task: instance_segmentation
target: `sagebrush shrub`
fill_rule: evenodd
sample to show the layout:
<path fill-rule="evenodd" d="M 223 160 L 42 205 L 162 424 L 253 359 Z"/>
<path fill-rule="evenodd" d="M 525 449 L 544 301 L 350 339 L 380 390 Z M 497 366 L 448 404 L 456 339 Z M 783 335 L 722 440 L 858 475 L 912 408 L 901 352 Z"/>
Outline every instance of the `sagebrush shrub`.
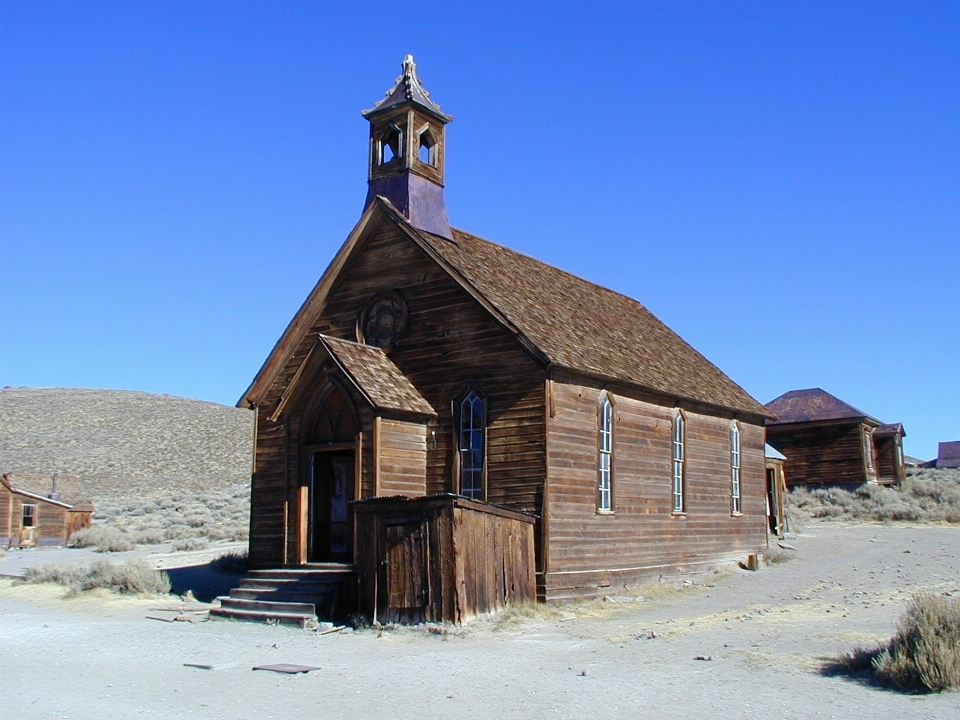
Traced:
<path fill-rule="evenodd" d="M 24 578 L 27 583 L 55 583 L 69 588 L 74 592 L 103 588 L 126 594 L 169 594 L 171 587 L 168 575 L 164 572 L 156 570 L 142 558 L 134 558 L 117 565 L 106 559 L 100 559 L 89 565 L 56 563 L 39 563 L 25 570 Z"/>
<path fill-rule="evenodd" d="M 83 548 L 92 547 L 98 552 L 122 552 L 132 550 L 134 546 L 129 536 L 115 527 L 97 524 L 77 531 L 71 535 L 68 542 L 69 547 Z"/>
<path fill-rule="evenodd" d="M 874 663 L 877 676 L 881 679 L 902 688 L 911 689 L 924 688 L 937 691 L 960 687 L 960 600 L 927 594 L 915 595 L 898 625 L 897 633 L 887 647 L 876 656 Z"/>

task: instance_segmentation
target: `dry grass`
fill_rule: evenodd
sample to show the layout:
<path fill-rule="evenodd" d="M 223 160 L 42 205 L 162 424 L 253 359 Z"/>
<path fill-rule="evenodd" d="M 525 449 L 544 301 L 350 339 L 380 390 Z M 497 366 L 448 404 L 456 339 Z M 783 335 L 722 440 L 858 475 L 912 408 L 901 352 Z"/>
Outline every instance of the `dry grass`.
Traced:
<path fill-rule="evenodd" d="M 120 564 L 115 564 L 105 559 L 98 560 L 91 564 L 40 563 L 26 569 L 24 577 L 26 583 L 54 583 L 67 587 L 74 593 L 100 588 L 104 588 L 121 594 L 168 594 L 171 589 L 170 580 L 166 573 L 156 570 L 141 558 L 135 558 Z"/>
<path fill-rule="evenodd" d="M 789 512 L 794 521 L 808 518 L 960 523 L 960 470 L 944 469 L 926 469 L 908 477 L 899 487 L 886 487 L 875 485 L 865 485 L 852 492 L 837 488 L 822 488 L 811 490 L 796 488 L 788 496 Z"/>
<path fill-rule="evenodd" d="M 115 527 L 100 525 L 93 525 L 76 532 L 70 536 L 68 546 L 78 548 L 95 548 L 97 552 L 122 552 L 134 549 L 134 544 L 128 535 Z"/>
<path fill-rule="evenodd" d="M 899 621 L 897 632 L 887 645 L 874 648 L 858 647 L 840 656 L 839 665 L 846 671 L 852 673 L 870 672 L 881 682 L 907 691 L 924 690 L 937 692 L 960 688 L 960 600 L 929 594 L 918 594 L 913 597 L 906 611 Z"/>

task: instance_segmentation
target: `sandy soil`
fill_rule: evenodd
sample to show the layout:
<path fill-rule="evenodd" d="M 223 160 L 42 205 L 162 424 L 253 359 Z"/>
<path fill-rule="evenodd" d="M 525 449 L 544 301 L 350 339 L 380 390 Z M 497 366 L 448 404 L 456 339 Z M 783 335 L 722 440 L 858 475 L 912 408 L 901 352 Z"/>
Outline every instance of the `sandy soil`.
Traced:
<path fill-rule="evenodd" d="M 4 658 L 0 703 L 3 717 L 116 719 L 137 717 L 252 718 L 635 718 L 959 718 L 960 693 L 910 695 L 875 687 L 861 679 L 825 674 L 822 667 L 844 647 L 888 639 L 911 592 L 922 589 L 960 594 L 960 527 L 810 524 L 796 541 L 797 559 L 753 573 L 739 570 L 697 577 L 694 585 L 673 581 L 639 591 L 651 599 L 641 602 L 597 602 L 545 611 L 530 620 L 479 620 L 466 628 L 367 630 L 330 634 L 227 621 L 162 623 L 144 618 L 150 609 L 170 604 L 168 600 L 119 598 L 103 595 L 63 600 L 63 590 L 46 586 L 17 586 L 0 579 L 0 657 Z M 253 665 L 281 662 L 320 666 L 319 671 L 292 676 L 252 670 Z M 206 670 L 184 667 L 186 662 L 236 663 L 223 669 Z"/>

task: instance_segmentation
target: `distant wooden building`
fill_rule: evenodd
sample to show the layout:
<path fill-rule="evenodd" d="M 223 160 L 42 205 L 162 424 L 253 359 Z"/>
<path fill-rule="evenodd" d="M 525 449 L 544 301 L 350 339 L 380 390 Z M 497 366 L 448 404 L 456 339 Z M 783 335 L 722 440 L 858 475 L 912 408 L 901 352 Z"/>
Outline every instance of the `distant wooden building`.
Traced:
<path fill-rule="evenodd" d="M 938 449 L 938 456 L 935 463 L 935 467 L 940 468 L 960 468 L 960 441 L 939 442 Z"/>
<path fill-rule="evenodd" d="M 362 217 L 287 328 L 238 405 L 256 409 L 255 463 L 252 488 L 250 559 L 255 568 L 306 567 L 316 563 L 358 563 L 360 588 L 373 588 L 369 573 L 388 558 L 407 558 L 420 578 L 429 575 L 429 562 L 449 563 L 489 596 L 505 592 L 496 577 L 525 578 L 525 572 L 504 574 L 502 564 L 526 561 L 508 549 L 498 559 L 469 549 L 461 543 L 486 543 L 482 532 L 445 546 L 428 544 L 430 497 L 443 494 L 469 499 L 463 510 L 517 524 L 515 535 L 532 532 L 537 596 L 548 601 L 594 595 L 657 573 L 713 566 L 757 552 L 766 542 L 764 422 L 772 414 L 636 301 L 449 225 L 443 198 L 446 124 L 451 120 L 424 92 L 409 55 L 394 89 L 364 117 L 370 122 L 368 194 Z M 390 617 L 424 617 L 409 598 L 436 609 L 448 606 L 407 577 L 401 590 L 370 589 Z M 357 517 L 387 512 L 422 529 L 357 531 Z M 461 619 L 507 601 L 501 596 L 480 601 L 468 611 L 433 619 Z M 404 506 L 368 499 L 400 496 L 426 499 Z M 427 560 L 424 547 L 453 556 Z M 390 609 L 389 596 L 408 605 Z"/>
<path fill-rule="evenodd" d="M 901 482 L 905 476 L 902 442 L 905 433 L 901 424 L 885 424 L 819 388 L 789 391 L 765 405 L 778 418 L 767 421 L 767 441 L 786 456 L 786 480 L 789 487 L 804 486 L 808 487 L 831 486 L 854 488 L 865 483 L 891 484 Z"/>
<path fill-rule="evenodd" d="M 24 475 L 10 473 L 0 476 L 0 547 L 64 546 L 75 531 L 91 525 L 93 505 L 80 490 L 79 479 L 73 476 L 52 476 Z"/>
<path fill-rule="evenodd" d="M 768 530 L 775 535 L 781 536 L 789 530 L 788 525 L 785 506 L 785 497 L 787 490 L 785 475 L 785 465 L 786 457 L 768 444 L 765 444 L 765 465 L 767 481 L 767 506 Z"/>

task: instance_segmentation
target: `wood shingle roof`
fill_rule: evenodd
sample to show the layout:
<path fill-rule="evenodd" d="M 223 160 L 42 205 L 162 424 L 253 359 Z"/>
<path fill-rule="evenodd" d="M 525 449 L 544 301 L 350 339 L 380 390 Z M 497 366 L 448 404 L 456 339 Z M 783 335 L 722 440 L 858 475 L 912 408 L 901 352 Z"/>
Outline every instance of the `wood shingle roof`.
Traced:
<path fill-rule="evenodd" d="M 383 349 L 321 335 L 320 340 L 338 365 L 349 377 L 375 408 L 435 417 L 436 411 L 421 395 L 410 381 L 388 357 Z"/>
<path fill-rule="evenodd" d="M 805 422 L 816 422 L 863 418 L 879 425 L 879 421 L 820 388 L 797 390 L 787 392 L 766 404 L 766 408 L 776 415 L 776 419 L 766 423 L 769 425 L 775 425 Z"/>
<path fill-rule="evenodd" d="M 454 229 L 454 243 L 422 232 L 421 237 L 513 324 L 555 365 L 648 388 L 656 392 L 767 417 L 769 411 L 637 301 L 488 240 Z"/>

